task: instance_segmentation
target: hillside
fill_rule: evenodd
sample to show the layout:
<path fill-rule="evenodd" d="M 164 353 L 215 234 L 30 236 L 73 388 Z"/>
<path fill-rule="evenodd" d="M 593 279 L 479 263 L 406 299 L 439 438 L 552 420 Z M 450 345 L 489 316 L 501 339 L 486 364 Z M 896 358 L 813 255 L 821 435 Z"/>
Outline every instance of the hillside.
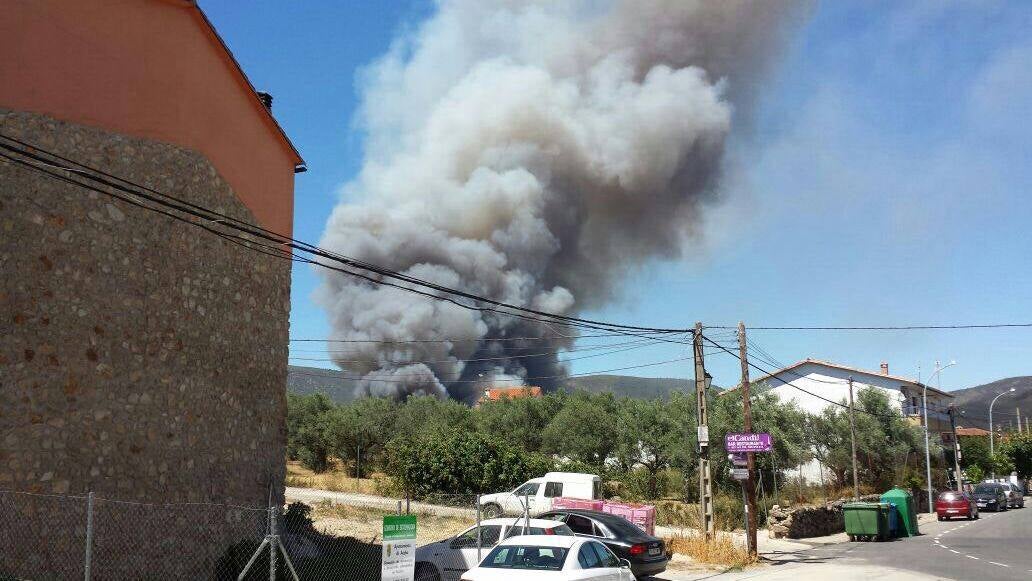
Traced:
<path fill-rule="evenodd" d="M 988 411 L 991 400 L 999 394 L 1013 387 L 1015 392 L 999 398 L 993 409 L 993 421 L 996 426 L 1010 427 L 1016 422 L 1016 409 L 1021 408 L 1023 426 L 1025 421 L 1025 414 L 1032 414 L 1032 376 L 1018 376 L 999 380 L 986 384 L 951 392 L 955 397 L 955 406 L 964 413 L 957 416 L 957 423 L 962 426 L 988 428 Z"/>
<path fill-rule="evenodd" d="M 289 365 L 288 369 L 287 388 L 288 393 L 299 395 L 308 395 L 319 392 L 324 393 L 334 401 L 340 403 L 350 401 L 354 396 L 354 380 L 346 378 L 344 372 L 337 370 Z"/>
<path fill-rule="evenodd" d="M 578 389 L 595 393 L 610 392 L 619 397 L 627 396 L 642 399 L 650 399 L 666 397 L 673 391 L 685 391 L 694 389 L 694 383 L 691 379 L 671 378 L 653 378 L 617 375 L 595 375 L 589 376 L 572 377 L 568 381 L 567 391 Z"/>
<path fill-rule="evenodd" d="M 643 399 L 650 399 L 667 396 L 672 391 L 693 389 L 693 383 L 690 379 L 667 378 L 651 378 L 615 375 L 594 375 L 569 378 L 567 391 L 579 389 L 595 393 L 610 392 L 619 397 L 627 396 Z M 355 380 L 347 379 L 343 371 L 290 365 L 288 369 L 288 393 L 303 395 L 322 392 L 338 403 L 349 401 L 354 397 Z"/>

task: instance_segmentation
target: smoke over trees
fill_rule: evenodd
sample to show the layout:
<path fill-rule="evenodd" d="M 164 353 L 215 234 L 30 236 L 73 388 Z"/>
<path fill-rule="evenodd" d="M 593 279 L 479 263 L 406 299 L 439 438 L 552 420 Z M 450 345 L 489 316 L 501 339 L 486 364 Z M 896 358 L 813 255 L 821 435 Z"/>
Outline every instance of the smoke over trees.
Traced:
<path fill-rule="evenodd" d="M 648 258 L 675 258 L 695 234 L 704 204 L 715 196 L 732 119 L 747 111 L 762 74 L 801 9 L 798 2 L 655 0 L 585 0 L 568 2 L 497 0 L 441 0 L 433 17 L 397 39 L 388 53 L 365 72 L 359 123 L 366 136 L 365 162 L 328 222 L 321 247 L 432 282 L 538 310 L 567 315 L 605 304 L 618 290 L 618 283 Z M 470 401 L 480 390 L 479 382 L 531 382 L 549 389 L 564 372 L 556 352 L 571 345 L 570 330 L 460 307 L 332 273 L 326 276 L 317 298 L 330 314 L 333 339 L 385 341 L 459 339 L 453 342 L 360 343 L 339 357 L 338 365 L 359 376 L 361 393 L 401 396 L 415 392 Z"/>

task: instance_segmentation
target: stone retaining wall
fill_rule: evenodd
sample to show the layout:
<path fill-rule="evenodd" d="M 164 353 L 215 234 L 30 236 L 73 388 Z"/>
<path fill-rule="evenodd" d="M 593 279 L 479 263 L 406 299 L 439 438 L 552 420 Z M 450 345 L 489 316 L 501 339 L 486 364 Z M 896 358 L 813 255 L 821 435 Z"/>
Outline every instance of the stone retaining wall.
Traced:
<path fill-rule="evenodd" d="M 842 499 L 821 505 L 808 505 L 793 507 L 782 507 L 778 505 L 773 506 L 768 517 L 768 533 L 770 538 L 791 538 L 795 539 L 825 536 L 844 532 L 844 520 L 842 506 L 851 500 Z M 879 495 L 870 495 L 861 497 L 861 501 L 868 502 L 875 502 L 879 501 Z"/>

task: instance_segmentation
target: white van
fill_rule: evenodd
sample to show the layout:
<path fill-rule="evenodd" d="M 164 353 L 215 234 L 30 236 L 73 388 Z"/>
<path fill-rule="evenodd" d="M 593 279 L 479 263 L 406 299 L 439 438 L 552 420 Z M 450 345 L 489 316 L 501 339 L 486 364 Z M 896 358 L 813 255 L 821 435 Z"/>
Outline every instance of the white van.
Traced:
<path fill-rule="evenodd" d="M 601 499 L 601 480 L 599 476 L 590 474 L 561 472 L 549 472 L 545 476 L 529 480 L 511 491 L 484 495 L 480 496 L 480 504 L 485 519 L 506 514 L 518 515 L 524 513 L 524 497 L 529 505 L 529 512 L 531 516 L 552 510 L 552 498 L 562 497 L 592 500 Z"/>

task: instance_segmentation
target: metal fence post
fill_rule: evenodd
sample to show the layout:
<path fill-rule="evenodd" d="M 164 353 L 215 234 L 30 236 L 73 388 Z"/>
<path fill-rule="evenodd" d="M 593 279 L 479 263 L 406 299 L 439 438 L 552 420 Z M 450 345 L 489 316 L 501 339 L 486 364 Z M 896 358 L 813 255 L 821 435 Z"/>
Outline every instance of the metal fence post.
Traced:
<path fill-rule="evenodd" d="M 525 535 L 529 529 L 529 520 L 530 516 L 529 511 L 529 493 L 525 491 L 524 496 L 524 510 L 525 516 L 523 532 Z"/>
<path fill-rule="evenodd" d="M 276 581 L 276 552 L 278 536 L 277 526 L 276 511 L 275 506 L 269 506 L 269 535 L 270 539 L 269 546 L 269 556 L 270 560 L 269 577 L 269 581 Z"/>
<path fill-rule="evenodd" d="M 87 515 L 85 549 L 84 568 L 84 577 L 85 581 L 90 581 L 91 575 L 92 550 L 94 531 L 94 494 L 92 491 L 88 493 L 87 502 Z"/>
<path fill-rule="evenodd" d="M 476 509 L 477 543 L 477 560 L 479 564 L 482 559 L 481 551 L 482 545 L 481 516 L 481 495 L 477 493 L 476 500 Z"/>

